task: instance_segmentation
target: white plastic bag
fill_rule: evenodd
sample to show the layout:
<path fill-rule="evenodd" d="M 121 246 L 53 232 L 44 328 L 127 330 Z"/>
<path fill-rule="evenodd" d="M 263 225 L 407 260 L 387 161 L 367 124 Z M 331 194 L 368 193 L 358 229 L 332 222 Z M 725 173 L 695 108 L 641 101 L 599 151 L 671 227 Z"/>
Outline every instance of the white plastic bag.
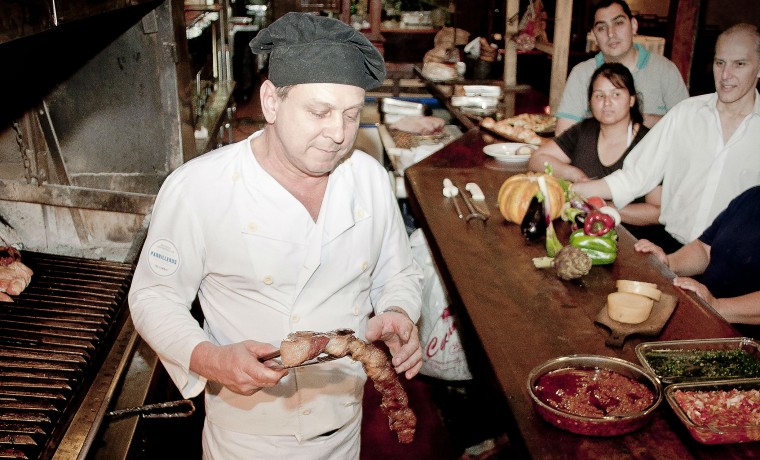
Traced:
<path fill-rule="evenodd" d="M 420 372 L 424 375 L 445 380 L 468 380 L 472 379 L 465 354 L 461 344 L 454 317 L 449 310 L 449 302 L 434 263 L 425 237 L 421 229 L 416 229 L 410 236 L 413 257 L 423 270 L 424 276 L 422 309 L 420 320 L 418 324 L 423 354 L 423 362 Z"/>

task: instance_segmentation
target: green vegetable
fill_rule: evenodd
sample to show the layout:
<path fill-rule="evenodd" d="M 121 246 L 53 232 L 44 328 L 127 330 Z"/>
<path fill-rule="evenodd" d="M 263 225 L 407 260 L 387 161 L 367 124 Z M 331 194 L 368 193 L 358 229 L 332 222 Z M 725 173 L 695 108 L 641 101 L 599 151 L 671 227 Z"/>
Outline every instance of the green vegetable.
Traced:
<path fill-rule="evenodd" d="M 549 219 L 546 235 L 546 249 L 548 257 L 553 257 L 561 250 L 563 246 L 557 237 L 552 223 Z"/>
<path fill-rule="evenodd" d="M 545 178 L 544 176 L 539 176 L 538 180 L 539 190 L 544 197 L 543 204 L 546 227 L 546 238 L 545 245 L 548 257 L 554 257 L 563 246 L 557 237 L 552 222 L 550 208 L 551 210 L 550 196 L 548 193 Z"/>
<path fill-rule="evenodd" d="M 561 216 L 561 220 L 573 223 L 578 215 L 583 214 L 587 214 L 583 210 L 575 208 L 570 205 L 570 202 L 566 202 L 563 206 Z"/>
<path fill-rule="evenodd" d="M 617 234 L 613 229 L 602 236 L 586 235 L 583 229 L 579 229 L 570 234 L 569 244 L 582 250 L 591 258 L 593 265 L 600 265 L 609 264 L 615 261 L 617 254 Z"/>
<path fill-rule="evenodd" d="M 760 376 L 760 361 L 742 349 L 735 350 L 653 350 L 645 353 L 644 356 L 649 364 L 659 376 L 685 378 L 743 378 Z"/>

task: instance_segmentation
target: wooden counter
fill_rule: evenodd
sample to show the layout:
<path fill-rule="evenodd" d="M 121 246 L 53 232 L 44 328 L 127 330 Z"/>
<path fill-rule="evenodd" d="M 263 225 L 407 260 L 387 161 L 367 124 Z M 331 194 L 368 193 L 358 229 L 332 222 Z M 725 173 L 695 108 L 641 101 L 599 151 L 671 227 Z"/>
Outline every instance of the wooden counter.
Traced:
<path fill-rule="evenodd" d="M 594 354 L 618 357 L 638 364 L 633 347 L 643 341 L 739 336 L 738 332 L 711 309 L 691 295 L 671 285 L 672 273 L 652 257 L 636 253 L 633 248 L 633 237 L 621 227 L 618 259 L 613 265 L 596 267 L 580 281 L 562 281 L 550 270 L 536 270 L 531 258 L 545 255 L 544 243 L 528 244 L 522 236 L 518 225 L 505 222 L 495 205 L 496 195 L 504 179 L 523 169 L 495 161 L 481 152 L 483 145 L 494 141 L 474 128 L 435 154 L 406 170 L 405 177 L 410 206 L 418 223 L 425 233 L 444 282 L 461 323 L 460 331 L 473 374 L 496 387 L 504 405 L 503 422 L 518 455 L 536 458 L 722 458 L 759 458 L 759 443 L 709 446 L 694 441 L 664 400 L 653 421 L 641 430 L 624 436 L 600 438 L 577 435 L 559 429 L 545 422 L 533 410 L 527 387 L 528 374 L 535 366 L 558 356 L 574 354 Z M 659 337 L 631 337 L 622 348 L 610 348 L 604 344 L 609 331 L 593 321 L 605 303 L 607 294 L 614 291 L 616 279 L 631 279 L 656 283 L 664 292 L 678 297 L 678 306 Z M 447 177 L 462 188 L 468 182 L 477 182 L 484 192 L 492 217 L 485 222 L 459 220 L 450 202 L 442 194 L 442 180 Z M 568 229 L 558 220 L 561 241 L 566 241 Z"/>

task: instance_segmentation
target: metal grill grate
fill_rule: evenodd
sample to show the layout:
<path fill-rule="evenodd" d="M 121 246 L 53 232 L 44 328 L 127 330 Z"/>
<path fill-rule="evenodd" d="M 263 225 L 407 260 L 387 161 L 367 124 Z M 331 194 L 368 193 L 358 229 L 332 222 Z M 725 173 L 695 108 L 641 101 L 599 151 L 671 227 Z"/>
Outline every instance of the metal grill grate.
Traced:
<path fill-rule="evenodd" d="M 31 283 L 13 303 L 0 303 L 0 458 L 39 459 L 61 436 L 99 365 L 125 309 L 127 293 L 133 272 L 133 265 L 114 262 L 35 253 L 22 253 L 22 261 L 35 272 Z"/>

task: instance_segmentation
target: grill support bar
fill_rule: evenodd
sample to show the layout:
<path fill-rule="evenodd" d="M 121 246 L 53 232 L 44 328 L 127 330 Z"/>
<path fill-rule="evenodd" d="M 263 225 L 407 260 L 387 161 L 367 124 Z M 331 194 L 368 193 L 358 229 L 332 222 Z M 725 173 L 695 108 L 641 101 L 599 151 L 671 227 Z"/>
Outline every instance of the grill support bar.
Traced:
<path fill-rule="evenodd" d="M 53 455 L 52 460 L 67 460 L 76 459 L 83 460 L 88 454 L 90 450 L 118 387 L 122 384 L 120 380 L 133 357 L 139 337 L 133 326 L 131 318 L 127 318 L 105 360 L 69 427 Z"/>

